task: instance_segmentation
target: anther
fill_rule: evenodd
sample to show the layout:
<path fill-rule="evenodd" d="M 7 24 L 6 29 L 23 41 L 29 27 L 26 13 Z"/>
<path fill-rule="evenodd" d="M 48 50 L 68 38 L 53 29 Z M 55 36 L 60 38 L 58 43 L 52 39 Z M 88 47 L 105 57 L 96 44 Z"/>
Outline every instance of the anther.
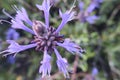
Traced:
<path fill-rule="evenodd" d="M 41 46 L 43 46 L 47 43 L 44 41 L 43 41 L 41 42 Z"/>
<path fill-rule="evenodd" d="M 47 46 L 50 46 L 51 45 L 51 41 L 47 41 Z"/>

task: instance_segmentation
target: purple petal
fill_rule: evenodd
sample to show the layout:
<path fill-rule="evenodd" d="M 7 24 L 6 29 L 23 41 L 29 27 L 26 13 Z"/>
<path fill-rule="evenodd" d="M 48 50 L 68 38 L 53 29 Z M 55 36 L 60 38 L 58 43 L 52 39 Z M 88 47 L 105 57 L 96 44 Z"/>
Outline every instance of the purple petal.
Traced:
<path fill-rule="evenodd" d="M 21 20 L 18 20 L 20 19 L 16 17 L 14 20 L 11 20 L 12 24 L 12 26 L 11 27 L 15 29 L 21 29 L 26 31 L 32 34 L 34 34 L 34 32 L 26 26 L 24 24 Z"/>
<path fill-rule="evenodd" d="M 95 66 L 92 70 L 92 76 L 94 76 L 98 74 L 98 70 Z"/>
<path fill-rule="evenodd" d="M 7 50 L 4 50 L 4 51 L 0 52 L 0 54 L 3 54 L 3 56 L 6 56 L 11 54 L 14 54 L 15 57 L 17 53 L 21 52 L 20 52 L 30 48 L 33 48 L 33 47 L 37 46 L 36 44 L 29 44 L 29 45 L 20 45 L 14 41 L 12 40 L 7 40 L 7 41 L 10 45 L 9 45 Z M 4 55 L 3 53 L 5 53 Z M 15 54 L 14 54 L 15 53 Z"/>
<path fill-rule="evenodd" d="M 22 12 L 19 10 L 18 10 L 16 15 L 14 19 L 9 13 L 8 15 L 7 11 L 6 13 L 4 9 L 3 12 L 3 13 L 9 17 L 12 18 L 11 23 L 12 21 L 12 26 L 10 27 L 17 29 L 21 29 L 33 34 L 34 34 L 34 32 L 26 26 L 25 25 L 23 22 L 24 21 L 27 23 L 29 23 L 30 26 L 32 24 L 28 22 L 30 22 L 31 21 L 26 19 L 27 17 L 27 13 L 25 13 L 24 7 L 22 11 Z M 28 19 L 29 19 L 29 18 L 28 17 Z"/>
<path fill-rule="evenodd" d="M 9 56 L 7 59 L 8 63 L 13 64 L 15 63 L 15 58 L 13 56 Z"/>
<path fill-rule="evenodd" d="M 65 77 L 68 78 L 69 78 L 68 69 L 67 71 L 68 64 L 66 59 L 61 57 L 61 56 L 55 47 L 54 50 L 54 51 L 56 55 L 57 59 L 57 65 L 60 71 L 62 71 Z"/>
<path fill-rule="evenodd" d="M 51 6 L 50 5 L 50 0 L 43 0 L 43 1 L 42 5 L 40 5 L 36 4 L 37 8 L 44 11 L 45 21 L 47 29 L 49 26 L 49 11 Z"/>
<path fill-rule="evenodd" d="M 59 10 L 59 13 L 62 19 L 62 21 L 60 25 L 58 27 L 56 31 L 56 33 L 59 33 L 62 28 L 64 27 L 67 22 L 72 20 L 75 13 L 75 12 L 70 11 L 72 10 L 67 11 L 64 13 L 61 12 L 61 10 Z"/>
<path fill-rule="evenodd" d="M 7 32 L 6 33 L 6 39 L 9 40 L 17 40 L 19 37 L 20 36 L 19 33 L 14 30 L 15 29 L 9 28 Z"/>
<path fill-rule="evenodd" d="M 50 75 L 51 69 L 51 65 L 50 60 L 51 62 L 51 56 L 49 55 L 48 54 L 46 49 L 44 52 L 43 62 L 42 60 L 41 63 L 42 64 L 39 69 L 39 73 L 42 73 L 42 77 L 46 76 L 47 75 L 51 76 Z"/>
<path fill-rule="evenodd" d="M 91 24 L 95 23 L 95 21 L 99 19 L 99 17 L 94 15 L 92 16 L 90 16 L 86 17 L 86 21 Z"/>
<path fill-rule="evenodd" d="M 63 47 L 64 48 L 73 54 L 75 54 L 75 53 L 80 55 L 81 56 L 82 56 L 82 52 L 84 52 L 84 50 L 80 47 L 78 47 L 80 46 L 76 44 L 69 39 L 64 39 L 66 40 L 62 43 L 57 43 L 57 45 Z"/>
<path fill-rule="evenodd" d="M 91 13 L 92 13 L 95 8 L 96 8 L 96 4 L 95 3 L 91 3 L 88 7 L 86 11 L 86 12 Z"/>
<path fill-rule="evenodd" d="M 25 8 L 21 8 L 21 10 L 16 11 L 17 13 L 16 17 L 23 21 L 24 21 L 31 26 L 32 26 L 32 21 L 30 20 L 26 11 Z"/>
<path fill-rule="evenodd" d="M 83 11 L 84 7 L 84 2 L 82 1 L 79 2 L 79 7 L 80 11 Z"/>

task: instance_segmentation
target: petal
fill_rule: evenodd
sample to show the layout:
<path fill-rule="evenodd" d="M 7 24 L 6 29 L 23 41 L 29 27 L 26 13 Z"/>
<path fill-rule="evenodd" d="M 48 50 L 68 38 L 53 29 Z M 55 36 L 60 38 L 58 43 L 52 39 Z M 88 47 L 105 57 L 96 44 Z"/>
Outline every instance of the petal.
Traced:
<path fill-rule="evenodd" d="M 79 2 L 79 7 L 80 11 L 83 11 L 84 7 L 84 2 L 82 1 Z"/>
<path fill-rule="evenodd" d="M 93 24 L 97 19 L 98 21 L 99 17 L 94 15 L 92 16 L 90 16 L 86 17 L 86 21 L 91 24 Z"/>
<path fill-rule="evenodd" d="M 56 33 L 59 33 L 62 28 L 64 27 L 67 22 L 72 20 L 75 13 L 75 12 L 70 11 L 72 10 L 67 11 L 64 13 L 61 12 L 61 10 L 59 10 L 59 13 L 62 19 L 62 21 L 60 25 L 58 27 L 56 31 Z"/>
<path fill-rule="evenodd" d="M 47 75 L 51 76 L 50 75 L 51 69 L 51 62 L 50 64 L 51 60 L 51 56 L 47 53 L 47 50 L 44 50 L 44 54 L 43 61 L 41 61 L 41 65 L 42 64 L 39 69 L 39 73 L 42 73 L 42 78 Z"/>
<path fill-rule="evenodd" d="M 32 26 L 32 21 L 30 20 L 26 11 L 25 8 L 22 7 L 20 11 L 19 9 L 16 11 L 17 13 L 16 17 L 23 21 L 24 21 L 31 26 Z"/>
<path fill-rule="evenodd" d="M 3 54 L 3 56 L 7 56 L 7 55 L 14 54 L 14 57 L 18 53 L 27 49 L 32 48 L 34 47 L 37 46 L 36 44 L 29 44 L 29 45 L 19 45 L 19 44 L 12 40 L 7 40 L 7 42 L 11 45 L 8 46 L 8 49 L 4 50 L 4 51 L 0 52 L 0 54 Z M 4 54 L 3 53 L 4 53 Z M 15 53 L 15 54 L 14 53 Z"/>
<path fill-rule="evenodd" d="M 21 12 L 20 10 L 17 11 L 16 9 L 17 13 L 16 16 L 14 17 L 16 18 L 14 18 L 4 10 L 3 9 L 3 13 L 12 19 L 11 22 L 12 22 L 12 26 L 10 27 L 17 29 L 21 29 L 33 34 L 34 34 L 34 32 L 26 26 L 25 25 L 23 22 L 23 21 L 29 24 L 30 26 L 32 24 L 27 15 L 26 11 L 25 11 L 23 7 Z"/>
<path fill-rule="evenodd" d="M 91 13 L 92 13 L 95 8 L 96 8 L 96 4 L 95 3 L 91 3 L 88 7 L 86 11 L 86 12 Z"/>
<path fill-rule="evenodd" d="M 40 5 L 36 4 L 37 8 L 44 11 L 44 12 L 45 19 L 46 27 L 49 27 L 49 11 L 51 6 L 50 5 L 50 0 L 43 0 L 43 1 L 42 5 Z"/>
<path fill-rule="evenodd" d="M 17 17 L 13 20 L 11 20 L 12 24 L 12 26 L 11 27 L 15 29 L 21 29 L 26 31 L 32 34 L 34 34 L 34 32 L 26 26 L 24 24 L 21 20 L 17 19 Z"/>
<path fill-rule="evenodd" d="M 73 54 L 80 54 L 78 55 L 82 56 L 81 52 L 82 53 L 85 51 L 80 47 L 78 47 L 80 46 L 76 44 L 69 39 L 64 39 L 66 40 L 62 43 L 57 43 L 57 45 L 63 47 L 64 48 Z"/>
<path fill-rule="evenodd" d="M 68 78 L 69 78 L 68 69 L 67 71 L 68 64 L 66 59 L 61 57 L 61 56 L 55 47 L 54 50 L 54 51 L 56 55 L 57 59 L 57 65 L 60 71 L 62 71 L 65 77 Z"/>

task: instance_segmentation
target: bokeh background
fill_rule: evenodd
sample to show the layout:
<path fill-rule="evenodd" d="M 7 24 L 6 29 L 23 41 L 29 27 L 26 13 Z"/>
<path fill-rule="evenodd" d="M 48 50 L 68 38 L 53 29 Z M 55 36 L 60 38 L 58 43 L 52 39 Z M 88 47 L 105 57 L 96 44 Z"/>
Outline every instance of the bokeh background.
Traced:
<path fill-rule="evenodd" d="M 84 49 L 86 50 L 83 57 L 78 57 L 77 55 L 73 55 L 63 49 L 59 49 L 60 52 L 63 57 L 67 58 L 69 65 L 70 80 L 120 80 L 120 0 L 105 0 L 101 3 L 100 3 L 99 7 L 95 8 L 93 12 L 91 13 L 92 15 L 96 14 L 100 18 L 93 23 L 95 24 L 90 24 L 87 22 L 81 22 L 78 20 L 73 20 L 71 21 L 62 29 L 61 34 L 64 34 L 65 36 L 70 38 L 77 43 Z M 41 59 L 42 61 L 43 53 L 35 51 L 34 49 L 30 49 L 25 51 L 21 52 L 14 58 L 11 56 L 6 57 L 2 57 L 2 55 L 0 55 L 0 80 L 42 80 L 41 78 L 41 74 L 39 74 L 39 68 Z M 13 6 L 17 6 L 19 8 L 24 7 L 27 11 L 31 20 L 39 20 L 44 21 L 43 12 L 38 10 L 35 5 L 37 4 L 41 4 L 43 0 L 0 0 L 0 20 L 5 20 L 9 21 L 12 20 L 1 11 L 5 9 L 10 15 L 15 16 L 16 12 L 13 8 Z M 54 0 L 56 1 L 53 7 L 51 8 L 50 13 L 50 24 L 55 27 L 56 27 L 60 24 L 61 20 L 58 13 L 60 8 L 64 12 L 69 9 L 72 5 L 73 4 L 73 0 Z M 8 38 L 10 27 L 11 25 L 7 23 L 4 23 L 0 24 L 0 51 L 5 50 L 9 44 L 7 42 L 6 44 L 6 39 L 10 39 L 10 38 Z M 15 38 L 11 38 L 12 39 L 14 39 L 21 44 L 28 44 L 32 40 L 33 36 L 25 31 L 19 30 L 13 31 L 15 30 L 11 30 L 11 32 L 16 32 L 13 34 L 11 33 L 12 37 L 16 33 Z M 65 80 L 64 76 L 58 70 L 56 63 L 56 58 L 54 54 L 53 53 L 52 66 L 51 78 L 47 77 L 44 79 L 49 80 Z M 76 5 L 75 9 L 73 9 L 79 13 L 80 11 L 78 5 L 79 5 L 79 1 L 77 1 L 75 5 Z M 85 8 L 87 8 L 91 0 L 83 0 L 85 4 Z"/>

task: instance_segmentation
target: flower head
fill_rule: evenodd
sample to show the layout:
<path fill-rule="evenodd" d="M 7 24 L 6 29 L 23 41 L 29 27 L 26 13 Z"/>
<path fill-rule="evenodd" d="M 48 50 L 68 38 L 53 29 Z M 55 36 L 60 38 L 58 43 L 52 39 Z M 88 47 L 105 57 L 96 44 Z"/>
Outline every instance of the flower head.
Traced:
<path fill-rule="evenodd" d="M 23 7 L 21 10 L 17 10 L 17 14 L 16 14 L 15 18 L 11 17 L 9 14 L 4 11 L 5 14 L 11 18 L 12 18 L 12 28 L 17 29 L 21 29 L 30 33 L 34 35 L 34 37 L 30 44 L 26 45 L 20 45 L 14 41 L 13 40 L 9 40 L 6 42 L 10 43 L 7 50 L 2 51 L 0 54 L 3 54 L 5 56 L 12 54 L 16 55 L 18 53 L 27 49 L 31 48 L 36 47 L 35 50 L 40 51 L 42 51 L 44 54 L 43 61 L 41 61 L 41 65 L 39 69 L 39 72 L 42 73 L 42 77 L 47 76 L 45 75 L 50 75 L 51 69 L 51 65 L 50 63 L 51 59 L 51 55 L 54 51 L 55 52 L 57 59 L 56 63 L 57 63 L 59 70 L 62 71 L 65 77 L 69 77 L 68 73 L 67 68 L 68 65 L 67 60 L 66 61 L 64 57 L 63 59 L 57 50 L 57 47 L 60 46 L 66 49 L 70 52 L 74 54 L 79 54 L 80 56 L 83 51 L 81 47 L 80 47 L 75 43 L 68 39 L 65 39 L 63 35 L 60 34 L 60 32 L 67 22 L 73 19 L 74 15 L 74 12 L 72 10 L 73 7 L 69 10 L 64 13 L 63 14 L 60 10 L 60 16 L 62 19 L 61 23 L 60 24 L 57 29 L 49 25 L 49 12 L 51 5 L 49 0 L 43 0 L 43 1 L 42 5 L 36 5 L 38 9 L 43 10 L 45 15 L 45 23 L 44 23 L 41 21 L 37 20 L 31 21 L 28 17 L 26 10 Z M 29 28 L 23 23 L 25 22 L 32 27 Z"/>
<path fill-rule="evenodd" d="M 95 9 L 95 8 L 99 7 L 99 4 L 104 0 L 91 0 L 91 2 L 87 8 L 85 10 L 84 7 L 84 2 L 82 1 L 79 2 L 79 7 L 80 11 L 77 17 L 78 17 L 78 19 L 82 22 L 87 22 L 91 24 L 94 24 L 97 19 L 98 21 L 99 17 L 95 15 L 91 15 L 91 14 Z"/>

